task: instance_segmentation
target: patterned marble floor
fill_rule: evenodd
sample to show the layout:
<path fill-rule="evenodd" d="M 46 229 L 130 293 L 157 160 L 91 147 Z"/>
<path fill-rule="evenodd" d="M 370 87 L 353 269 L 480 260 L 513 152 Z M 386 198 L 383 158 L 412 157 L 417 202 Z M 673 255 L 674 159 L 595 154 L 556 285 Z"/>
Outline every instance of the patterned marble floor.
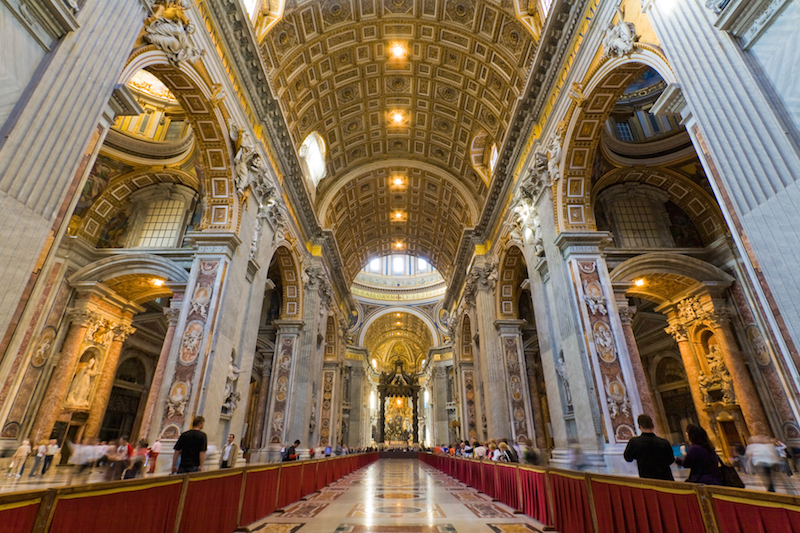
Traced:
<path fill-rule="evenodd" d="M 302 501 L 292 505 L 254 525 L 251 530 L 260 533 L 539 533 L 541 524 L 498 503 L 417 460 L 395 459 L 384 459 L 354 473 Z"/>

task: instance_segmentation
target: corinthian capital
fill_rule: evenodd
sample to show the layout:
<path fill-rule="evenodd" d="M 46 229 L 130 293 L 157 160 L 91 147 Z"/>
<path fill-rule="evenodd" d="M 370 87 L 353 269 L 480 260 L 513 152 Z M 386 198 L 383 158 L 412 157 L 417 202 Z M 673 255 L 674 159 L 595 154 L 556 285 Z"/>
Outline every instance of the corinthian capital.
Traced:
<path fill-rule="evenodd" d="M 676 323 L 671 323 L 666 329 L 665 327 L 665 332 L 674 338 L 678 343 L 683 342 L 687 340 L 687 333 L 685 328 L 682 324 Z"/>
<path fill-rule="evenodd" d="M 124 342 L 128 336 L 132 335 L 137 329 L 127 325 L 121 324 L 113 328 L 113 340 L 117 342 Z"/>
<path fill-rule="evenodd" d="M 176 325 L 179 319 L 181 310 L 180 308 L 167 307 L 163 309 L 163 312 L 168 321 L 170 325 Z"/>
<path fill-rule="evenodd" d="M 98 314 L 93 311 L 86 309 L 76 309 L 74 308 L 67 311 L 67 316 L 71 323 L 77 326 L 89 327 L 99 322 L 100 318 Z"/>

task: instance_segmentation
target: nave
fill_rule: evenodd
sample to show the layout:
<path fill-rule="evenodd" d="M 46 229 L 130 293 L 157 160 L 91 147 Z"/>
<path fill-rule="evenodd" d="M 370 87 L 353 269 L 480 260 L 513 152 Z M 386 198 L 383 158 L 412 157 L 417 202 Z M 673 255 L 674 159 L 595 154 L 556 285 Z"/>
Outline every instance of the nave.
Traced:
<path fill-rule="evenodd" d="M 252 525 L 249 530 L 262 533 L 521 533 L 541 531 L 541 524 L 523 514 L 516 514 L 512 509 L 457 481 L 420 461 L 401 459 L 382 459 L 357 471 L 301 501 Z"/>

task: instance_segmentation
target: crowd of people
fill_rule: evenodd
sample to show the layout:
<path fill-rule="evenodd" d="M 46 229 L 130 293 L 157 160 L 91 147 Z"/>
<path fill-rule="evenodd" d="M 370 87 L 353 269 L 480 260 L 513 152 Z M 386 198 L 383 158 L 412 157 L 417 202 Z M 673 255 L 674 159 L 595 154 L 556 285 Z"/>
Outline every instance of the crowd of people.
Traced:
<path fill-rule="evenodd" d="M 737 473 L 758 474 L 768 491 L 775 492 L 774 477 L 777 472 L 791 477 L 797 469 L 793 451 L 780 441 L 764 436 L 752 436 L 747 447 L 737 446 L 730 464 L 725 463 L 719 456 L 706 431 L 698 425 L 689 424 L 685 431 L 688 444 L 680 446 L 680 454 L 676 457 L 669 441 L 655 435 L 654 424 L 650 416 L 642 414 L 637 418 L 640 434 L 629 441 L 624 453 L 625 461 L 636 462 L 640 478 L 674 481 L 673 464 L 690 470 L 686 482 L 737 487 L 743 488 L 744 484 Z M 486 443 L 462 441 L 451 445 L 438 444 L 431 451 L 436 454 L 514 463 L 541 465 L 548 460 L 540 456 L 529 439 L 521 443 L 512 443 L 507 439 L 491 439 Z M 574 470 L 586 470 L 589 466 L 576 440 L 572 439 L 569 443 L 567 458 L 567 468 Z"/>

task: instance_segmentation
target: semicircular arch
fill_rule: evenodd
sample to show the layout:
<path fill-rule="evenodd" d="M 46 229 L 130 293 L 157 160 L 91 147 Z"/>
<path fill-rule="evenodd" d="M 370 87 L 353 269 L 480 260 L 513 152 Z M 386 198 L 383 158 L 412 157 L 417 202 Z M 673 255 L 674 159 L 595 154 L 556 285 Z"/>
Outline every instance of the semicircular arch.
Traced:
<path fill-rule="evenodd" d="M 424 313 L 412 307 L 405 307 L 397 306 L 382 309 L 367 318 L 361 328 L 361 332 L 358 339 L 358 346 L 365 346 L 367 334 L 370 328 L 376 320 L 389 314 L 404 313 L 414 316 L 422 321 L 428 330 L 431 337 L 432 347 L 439 346 L 439 338 L 434 324 L 430 317 Z"/>
<path fill-rule="evenodd" d="M 595 231 L 596 227 L 591 201 L 591 176 L 596 152 L 599 148 L 601 134 L 610 114 L 619 98 L 630 84 L 647 68 L 653 68 L 667 83 L 675 83 L 675 76 L 665 58 L 645 45 L 636 44 L 634 52 L 629 56 L 621 58 L 604 58 L 597 67 L 587 73 L 582 84 L 585 101 L 578 107 L 574 101 L 568 112 L 568 124 L 561 153 L 560 170 L 561 179 L 557 188 L 558 231 Z"/>

